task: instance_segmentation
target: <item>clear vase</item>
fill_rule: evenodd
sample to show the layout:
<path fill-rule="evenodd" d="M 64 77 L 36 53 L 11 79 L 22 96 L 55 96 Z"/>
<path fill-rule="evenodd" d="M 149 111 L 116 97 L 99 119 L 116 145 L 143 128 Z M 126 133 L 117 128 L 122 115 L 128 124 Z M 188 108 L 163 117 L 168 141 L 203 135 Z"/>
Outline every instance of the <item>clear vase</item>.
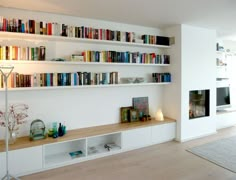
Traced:
<path fill-rule="evenodd" d="M 14 130 L 9 130 L 8 133 L 9 131 L 8 138 L 8 143 L 10 144 L 14 144 L 16 142 L 17 136 L 17 132 Z"/>

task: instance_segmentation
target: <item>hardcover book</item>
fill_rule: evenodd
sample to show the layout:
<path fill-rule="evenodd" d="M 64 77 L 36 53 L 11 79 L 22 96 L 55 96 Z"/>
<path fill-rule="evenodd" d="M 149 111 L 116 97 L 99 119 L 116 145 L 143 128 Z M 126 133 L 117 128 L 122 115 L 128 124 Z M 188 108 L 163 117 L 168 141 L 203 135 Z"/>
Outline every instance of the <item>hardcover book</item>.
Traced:
<path fill-rule="evenodd" d="M 72 158 L 82 157 L 83 156 L 83 152 L 80 150 L 72 152 L 69 153 L 69 154 L 71 157 Z"/>

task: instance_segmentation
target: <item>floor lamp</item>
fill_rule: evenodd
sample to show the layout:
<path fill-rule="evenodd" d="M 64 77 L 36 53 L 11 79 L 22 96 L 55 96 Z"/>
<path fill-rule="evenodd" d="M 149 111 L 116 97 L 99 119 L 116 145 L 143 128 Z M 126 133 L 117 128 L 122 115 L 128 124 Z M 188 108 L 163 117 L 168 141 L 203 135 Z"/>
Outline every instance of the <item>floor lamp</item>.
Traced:
<path fill-rule="evenodd" d="M 20 179 L 15 177 L 11 175 L 10 176 L 8 162 L 9 161 L 8 158 L 9 144 L 8 140 L 9 136 L 9 131 L 8 126 L 9 122 L 8 109 L 8 79 L 10 75 L 14 68 L 14 66 L 8 65 L 0 65 L 0 71 L 3 77 L 5 89 L 5 126 L 6 124 L 5 133 L 5 137 L 6 155 L 6 175 L 1 179 L 4 180 L 9 180 L 13 178 L 14 179 L 18 180 Z"/>

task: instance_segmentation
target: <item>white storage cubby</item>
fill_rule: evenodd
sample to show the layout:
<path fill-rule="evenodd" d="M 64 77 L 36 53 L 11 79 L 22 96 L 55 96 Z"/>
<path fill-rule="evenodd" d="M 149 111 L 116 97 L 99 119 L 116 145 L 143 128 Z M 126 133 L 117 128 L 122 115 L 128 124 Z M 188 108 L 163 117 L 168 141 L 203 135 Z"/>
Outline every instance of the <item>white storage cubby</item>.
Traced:
<path fill-rule="evenodd" d="M 107 153 L 119 150 L 121 150 L 121 133 L 116 133 L 114 134 L 110 134 L 99 136 L 93 137 L 89 137 L 87 140 L 87 146 L 88 156 L 92 155 L 96 155 L 104 153 Z M 111 148 L 106 148 L 106 146 L 107 145 Z"/>
<path fill-rule="evenodd" d="M 80 139 L 78 140 L 69 141 L 63 142 L 50 144 L 44 145 L 44 165 L 45 167 L 49 167 L 55 165 L 57 165 L 61 163 L 69 163 L 72 161 L 77 161 L 78 159 L 86 156 L 86 139 Z M 77 157 L 78 158 L 74 158 L 68 153 L 74 152 L 76 151 L 82 151 L 82 155 Z"/>

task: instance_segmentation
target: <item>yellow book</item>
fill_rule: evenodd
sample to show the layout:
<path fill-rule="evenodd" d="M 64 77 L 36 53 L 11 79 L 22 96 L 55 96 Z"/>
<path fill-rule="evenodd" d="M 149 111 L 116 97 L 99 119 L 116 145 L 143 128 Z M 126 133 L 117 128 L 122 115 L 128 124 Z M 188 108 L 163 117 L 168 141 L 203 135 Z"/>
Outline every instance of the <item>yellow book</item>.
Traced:
<path fill-rule="evenodd" d="M 53 86 L 58 86 L 58 74 L 57 73 L 53 73 Z"/>
<path fill-rule="evenodd" d="M 2 59 L 1 57 L 2 60 L 6 60 L 6 46 L 2 46 Z"/>
<path fill-rule="evenodd" d="M 2 60 L 2 47 L 0 45 L 0 60 Z"/>
<path fill-rule="evenodd" d="M 13 60 L 13 46 L 9 46 L 9 50 L 8 48 L 9 52 L 9 60 Z"/>

